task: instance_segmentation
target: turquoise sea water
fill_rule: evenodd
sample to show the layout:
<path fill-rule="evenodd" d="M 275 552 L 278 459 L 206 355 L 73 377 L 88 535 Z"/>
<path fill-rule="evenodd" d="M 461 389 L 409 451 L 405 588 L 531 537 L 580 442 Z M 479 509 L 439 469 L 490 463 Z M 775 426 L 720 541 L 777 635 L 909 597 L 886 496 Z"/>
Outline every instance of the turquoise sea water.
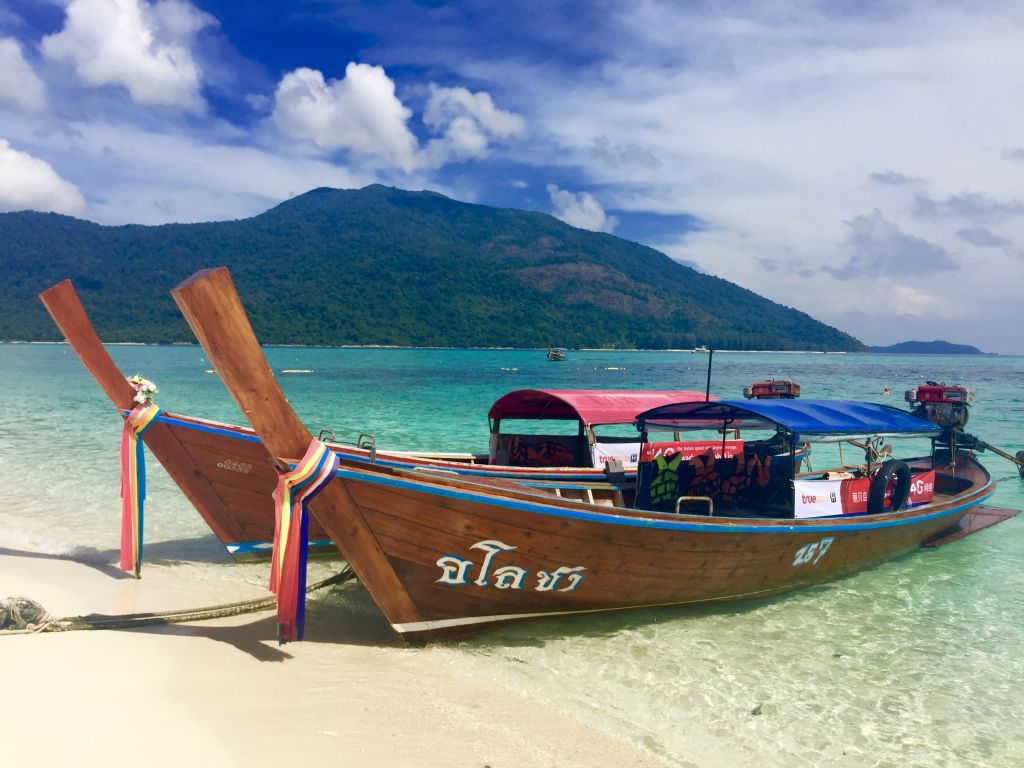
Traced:
<path fill-rule="evenodd" d="M 658 610 L 525 623 L 485 633 L 471 640 L 427 649 L 460 675 L 526 693 L 641 747 L 675 766 L 1020 766 L 1024 759 L 1024 516 L 938 550 L 923 550 L 846 579 L 772 599 L 705 608 Z M 330 429 L 344 442 L 371 432 L 381 448 L 485 452 L 487 444 L 486 410 L 501 394 L 519 387 L 704 389 L 707 356 L 682 352 L 570 352 L 566 363 L 548 363 L 542 351 L 275 348 L 267 351 L 273 368 L 314 370 L 280 377 L 286 393 L 311 430 Z M 32 548 L 99 564 L 113 562 L 118 544 L 118 448 L 120 419 L 65 345 L 0 345 L 0 552 Z M 802 384 L 804 397 L 844 397 L 903 405 L 902 392 L 929 379 L 969 385 L 979 397 L 967 429 L 1011 454 L 1024 448 L 1024 358 L 715 353 L 712 392 L 738 398 L 743 386 L 761 378 L 790 378 Z M 234 566 L 160 466 L 150 458 L 145 558 L 154 576 L 171 567 L 189 578 L 224 577 L 257 583 L 266 578 L 266 566 Z M 141 373 L 158 383 L 157 403 L 169 410 L 237 423 L 240 415 L 198 347 L 115 346 L 109 349 L 125 374 Z M 348 636 L 364 642 L 395 642 L 361 587 L 352 583 L 317 596 L 310 605 L 308 636 L 332 626 L 366 626 Z M 1011 463 L 987 453 L 982 457 L 1000 483 L 993 505 L 1024 508 L 1024 483 Z"/>

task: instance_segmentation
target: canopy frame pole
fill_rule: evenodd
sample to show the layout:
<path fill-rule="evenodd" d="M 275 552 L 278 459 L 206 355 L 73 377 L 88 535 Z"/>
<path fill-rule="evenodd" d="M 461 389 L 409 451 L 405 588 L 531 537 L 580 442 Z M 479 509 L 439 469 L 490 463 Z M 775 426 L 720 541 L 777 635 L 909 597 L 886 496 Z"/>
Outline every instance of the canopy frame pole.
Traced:
<path fill-rule="evenodd" d="M 795 456 L 796 434 L 792 432 L 788 432 L 789 441 L 790 457 L 791 477 L 789 481 L 791 488 L 791 500 L 795 506 L 795 500 L 796 489 L 795 485 L 797 473 L 797 469 Z"/>
<path fill-rule="evenodd" d="M 712 364 L 712 360 L 714 352 L 713 348 L 709 349 L 706 382 L 705 402 L 709 402 L 710 396 L 710 388 Z"/>

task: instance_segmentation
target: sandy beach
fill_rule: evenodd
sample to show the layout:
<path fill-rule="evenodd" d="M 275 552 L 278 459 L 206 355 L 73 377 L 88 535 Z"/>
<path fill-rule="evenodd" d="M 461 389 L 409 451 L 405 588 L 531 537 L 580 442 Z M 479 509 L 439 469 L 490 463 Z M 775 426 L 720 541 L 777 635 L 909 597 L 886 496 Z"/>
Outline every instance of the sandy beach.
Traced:
<path fill-rule="evenodd" d="M 84 631 L 0 636 L 0 659 L 6 692 L 0 701 L 0 732 L 5 732 L 4 761 L 16 765 L 98 765 L 121 759 L 141 760 L 146 765 L 272 765 L 291 760 L 310 765 L 381 766 L 657 766 L 658 760 L 515 691 L 500 690 L 458 677 L 432 649 L 408 649 L 397 645 L 380 619 L 367 629 L 323 620 L 321 610 L 303 642 L 277 646 L 272 611 L 181 625 L 125 630 Z M 0 550 L 0 597 L 25 596 L 42 604 L 54 617 L 183 609 L 266 596 L 260 587 L 213 579 L 187 579 L 170 567 L 148 566 L 142 581 L 118 577 L 114 568 L 20 550 Z"/>

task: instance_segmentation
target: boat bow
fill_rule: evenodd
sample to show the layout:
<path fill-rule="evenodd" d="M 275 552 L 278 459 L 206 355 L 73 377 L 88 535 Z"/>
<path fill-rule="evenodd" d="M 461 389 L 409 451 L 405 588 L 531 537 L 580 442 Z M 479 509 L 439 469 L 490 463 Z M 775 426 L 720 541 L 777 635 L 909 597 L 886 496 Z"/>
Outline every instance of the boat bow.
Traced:
<path fill-rule="evenodd" d="M 256 338 L 228 270 L 224 267 L 199 271 L 172 290 L 173 297 L 229 392 L 272 454 L 281 459 L 297 459 L 305 454 L 314 439 L 286 399 Z M 349 496 L 343 484 L 334 482 L 328 484 L 310 504 L 311 513 L 318 519 L 391 623 L 396 624 L 419 621 L 419 615 L 361 512 Z"/>

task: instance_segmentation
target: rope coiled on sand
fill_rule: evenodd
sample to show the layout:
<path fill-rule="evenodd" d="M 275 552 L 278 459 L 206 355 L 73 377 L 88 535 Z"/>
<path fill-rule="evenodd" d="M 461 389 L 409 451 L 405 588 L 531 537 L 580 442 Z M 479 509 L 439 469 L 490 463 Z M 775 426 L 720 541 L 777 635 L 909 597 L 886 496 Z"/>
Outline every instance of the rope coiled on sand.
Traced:
<path fill-rule="evenodd" d="M 85 630 L 120 629 L 191 622 L 239 615 L 274 608 L 276 604 L 276 596 L 198 608 L 108 616 L 104 615 L 81 616 L 58 619 L 51 616 L 40 604 L 25 597 L 13 597 L 0 600 L 0 635 Z M 306 591 L 310 592 L 350 580 L 355 576 L 350 566 L 346 566 L 341 572 L 308 586 Z"/>

